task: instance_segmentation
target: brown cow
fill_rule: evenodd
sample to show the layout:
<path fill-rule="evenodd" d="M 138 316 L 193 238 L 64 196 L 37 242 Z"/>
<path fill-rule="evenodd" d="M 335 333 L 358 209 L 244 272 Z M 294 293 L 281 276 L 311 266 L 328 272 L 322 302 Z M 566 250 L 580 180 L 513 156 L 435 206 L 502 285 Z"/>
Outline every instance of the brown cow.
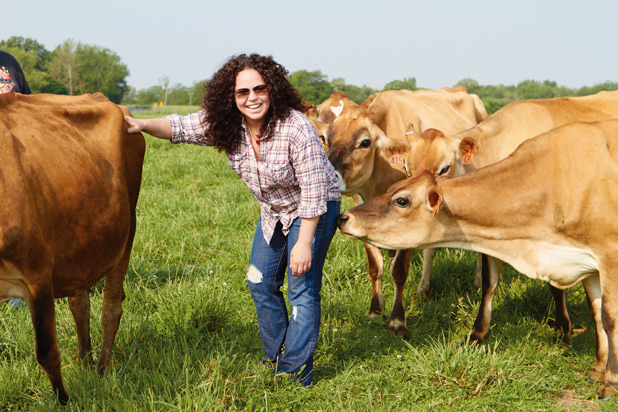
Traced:
<path fill-rule="evenodd" d="M 431 129 L 418 136 L 413 137 L 409 148 L 403 154 L 407 161 L 405 165 L 409 176 L 416 176 L 423 170 L 428 170 L 436 176 L 443 175 L 454 176 L 489 165 L 503 159 L 515 150 L 523 141 L 562 125 L 575 122 L 586 122 L 618 118 L 618 91 L 602 92 L 590 96 L 547 99 L 532 99 L 510 103 L 473 128 L 451 136 L 446 136 L 438 130 Z M 500 260 L 489 256 L 489 278 L 483 280 L 483 296 L 479 312 L 470 336 L 471 340 L 482 340 L 488 335 L 491 315 L 491 305 L 496 289 L 502 264 Z M 556 324 L 562 335 L 562 341 L 569 345 L 572 331 L 571 323 L 566 308 L 564 291 L 549 286 L 556 303 Z"/>
<path fill-rule="evenodd" d="M 316 106 L 305 104 L 305 108 L 304 112 L 318 133 L 323 148 L 328 152 L 326 134 L 328 127 L 334 120 L 337 117 L 350 107 L 357 106 L 357 104 L 350 100 L 344 92 L 335 92 L 330 95 L 328 99 Z"/>
<path fill-rule="evenodd" d="M 140 186 L 145 144 L 143 136 L 127 134 L 123 115 L 129 111 L 113 103 L 100 94 L 73 97 L 53 95 L 23 95 L 11 93 L 0 96 L 0 187 L 3 201 L 0 210 L 0 303 L 14 297 L 22 299 L 29 305 L 35 334 L 35 348 L 37 360 L 47 375 L 60 401 L 66 403 L 69 397 L 62 380 L 60 351 L 57 344 L 54 299 L 67 297 L 76 324 L 79 356 L 91 360 L 89 287 L 106 277 L 102 314 L 103 342 L 97 370 L 102 374 L 109 365 L 112 348 L 122 312 L 123 280 L 127 269 L 136 226 L 136 206 Z"/>
<path fill-rule="evenodd" d="M 405 173 L 393 168 L 392 164 L 404 159 L 398 155 L 408 148 L 410 136 L 420 133 L 427 128 L 438 127 L 455 133 L 472 127 L 488 116 L 478 96 L 467 94 L 463 88 L 445 88 L 438 90 L 423 90 L 416 91 L 402 90 L 377 93 L 371 96 L 361 105 L 341 105 L 346 108 L 328 125 L 326 146 L 329 159 L 336 169 L 343 194 L 355 197 L 355 204 L 369 200 L 385 192 L 390 185 L 406 177 Z M 397 252 L 391 266 L 391 274 L 394 284 L 394 299 L 389 328 L 394 334 L 408 336 L 403 305 L 403 291 L 412 254 L 412 250 Z M 369 273 L 372 283 L 372 293 L 370 316 L 377 316 L 383 309 L 382 285 L 383 259 L 380 250 L 365 243 Z M 429 275 L 435 249 L 428 249 L 423 251 L 424 259 L 423 275 L 419 287 L 419 293 L 426 296 L 429 290 Z"/>
<path fill-rule="evenodd" d="M 398 183 L 386 194 L 342 214 L 337 223 L 345 234 L 384 248 L 458 247 L 497 257 L 529 277 L 544 280 L 563 290 L 583 280 L 596 327 L 597 339 L 596 361 L 589 375 L 592 379 L 602 379 L 598 394 L 603 397 L 617 394 L 618 384 L 618 231 L 616 226 L 618 221 L 618 119 L 603 122 L 567 124 L 524 142 L 507 159 L 455 178 L 437 179 L 428 172 Z"/>

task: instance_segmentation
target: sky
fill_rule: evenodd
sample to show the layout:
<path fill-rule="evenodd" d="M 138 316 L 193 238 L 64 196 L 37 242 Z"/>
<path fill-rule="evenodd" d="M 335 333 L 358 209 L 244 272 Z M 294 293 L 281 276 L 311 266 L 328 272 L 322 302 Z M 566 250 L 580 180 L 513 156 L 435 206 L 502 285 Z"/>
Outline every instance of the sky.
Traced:
<path fill-rule="evenodd" d="M 207 79 L 230 57 L 237 54 L 254 52 L 272 56 L 291 73 L 299 70 L 320 71 L 329 80 L 343 78 L 346 84 L 382 89 L 389 81 L 415 77 L 418 87 L 433 89 L 454 85 L 462 79 L 472 78 L 482 85 L 515 85 L 524 80 L 550 80 L 570 88 L 590 86 L 607 81 L 618 82 L 618 0 L 521 0 L 513 1 L 491 0 L 356 0 L 262 1 L 234 0 L 123 0 L 92 1 L 88 0 L 20 0 L 20 11 L 6 9 L 0 27 L 0 41 L 15 36 L 34 39 L 51 51 L 67 40 L 108 49 L 117 54 L 129 70 L 128 84 L 137 90 L 161 84 L 166 76 L 172 85 L 181 84 L 188 86 Z"/>

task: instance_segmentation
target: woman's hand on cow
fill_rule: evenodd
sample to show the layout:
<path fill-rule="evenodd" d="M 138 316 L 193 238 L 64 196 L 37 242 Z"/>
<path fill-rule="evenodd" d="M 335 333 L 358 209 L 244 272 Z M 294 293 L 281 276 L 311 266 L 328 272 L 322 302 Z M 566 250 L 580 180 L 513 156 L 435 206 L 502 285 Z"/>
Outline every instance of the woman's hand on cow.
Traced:
<path fill-rule="evenodd" d="M 168 119 L 164 117 L 149 119 L 137 119 L 129 116 L 125 116 L 125 122 L 130 126 L 127 130 L 128 133 L 135 133 L 144 132 L 161 139 L 171 140 L 172 134 L 172 128 Z"/>
<path fill-rule="evenodd" d="M 144 123 L 142 120 L 134 118 L 130 116 L 124 116 L 125 122 L 130 126 L 127 130 L 128 133 L 136 133 L 140 132 L 145 129 L 144 128 Z"/>

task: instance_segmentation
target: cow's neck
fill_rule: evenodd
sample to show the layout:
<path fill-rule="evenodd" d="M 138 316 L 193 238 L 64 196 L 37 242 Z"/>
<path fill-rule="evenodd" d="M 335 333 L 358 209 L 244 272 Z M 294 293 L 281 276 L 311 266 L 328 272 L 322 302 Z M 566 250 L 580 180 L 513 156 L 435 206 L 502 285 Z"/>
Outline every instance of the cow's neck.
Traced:
<path fill-rule="evenodd" d="M 434 236 L 431 246 L 444 246 L 462 248 L 484 253 L 494 256 L 507 262 L 529 276 L 534 276 L 535 269 L 529 259 L 538 239 L 545 239 L 550 242 L 555 242 L 554 236 L 548 228 L 544 214 L 541 210 L 543 206 L 531 210 L 529 205 L 543 205 L 543 190 L 524 190 L 525 186 L 533 183 L 522 181 L 517 185 L 512 185 L 514 171 L 505 173 L 500 177 L 494 176 L 484 180 L 464 179 L 459 178 L 455 181 L 448 180 L 439 183 L 446 205 L 435 217 L 439 229 L 429 236 Z"/>

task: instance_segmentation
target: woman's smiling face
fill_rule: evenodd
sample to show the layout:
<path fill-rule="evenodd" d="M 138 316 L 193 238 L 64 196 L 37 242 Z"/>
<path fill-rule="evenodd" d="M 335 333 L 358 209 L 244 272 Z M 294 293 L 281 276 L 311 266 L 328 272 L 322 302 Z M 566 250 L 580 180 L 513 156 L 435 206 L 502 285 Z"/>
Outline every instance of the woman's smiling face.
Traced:
<path fill-rule="evenodd" d="M 258 86 L 265 86 L 266 84 L 258 71 L 254 69 L 245 69 L 237 73 L 235 87 L 235 101 L 237 106 L 240 111 L 256 130 L 259 130 L 263 123 L 270 106 L 270 97 L 267 89 Z M 257 86 L 257 92 L 254 90 Z"/>

